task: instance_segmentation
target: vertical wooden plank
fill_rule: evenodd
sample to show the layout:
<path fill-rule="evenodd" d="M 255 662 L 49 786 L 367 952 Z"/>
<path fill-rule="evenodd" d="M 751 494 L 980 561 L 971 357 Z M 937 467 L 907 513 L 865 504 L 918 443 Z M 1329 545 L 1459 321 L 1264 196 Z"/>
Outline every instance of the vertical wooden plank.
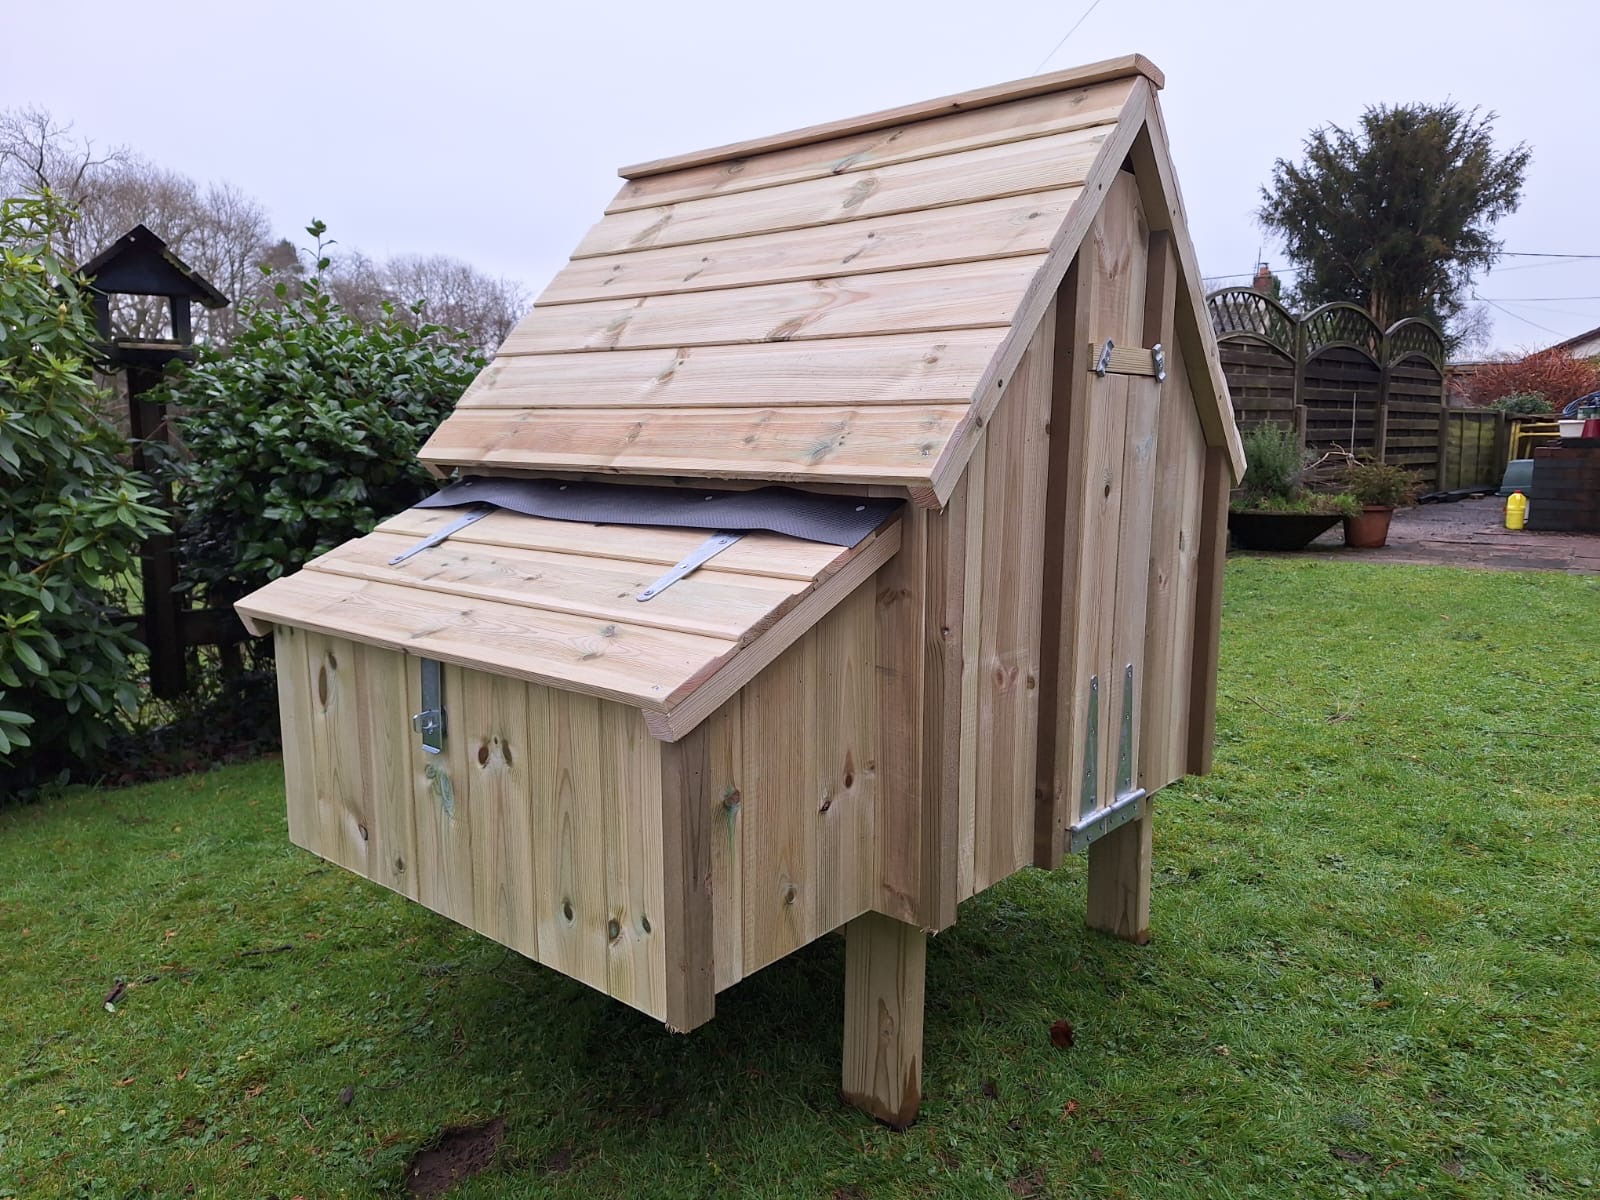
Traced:
<path fill-rule="evenodd" d="M 999 469 L 986 472 L 978 679 L 980 688 L 974 886 L 978 891 L 1006 877 L 1027 862 L 1032 848 L 1037 739 L 1038 694 L 1048 446 L 1055 321 L 1053 301 L 985 432 L 988 452 Z"/>
<path fill-rule="evenodd" d="M 607 986 L 607 943 L 600 715 L 601 701 L 593 697 L 535 686 L 528 693 L 529 739 L 535 757 L 531 769 L 539 802 L 535 824 L 538 942 L 541 961 L 603 992 Z"/>
<path fill-rule="evenodd" d="M 714 1015 L 715 982 L 712 843 L 717 836 L 713 806 L 722 774 L 716 765 L 727 744 L 719 748 L 716 740 L 727 733 L 713 725 L 714 718 L 702 723 L 679 742 L 660 745 L 661 839 L 663 843 L 661 937 L 664 978 L 663 1019 L 670 1028 L 684 1033 L 704 1023 Z"/>
<path fill-rule="evenodd" d="M 709 844 L 713 916 L 714 987 L 718 992 L 743 978 L 743 856 L 744 800 L 742 785 L 742 695 L 735 695 L 693 732 L 706 738 L 706 777 L 699 800 L 707 810 L 702 819 Z"/>
<path fill-rule="evenodd" d="M 979 677 L 983 580 L 982 567 L 988 433 L 979 441 L 968 463 L 963 487 L 967 503 L 963 588 L 961 651 L 959 763 L 957 800 L 958 822 L 957 845 L 957 900 L 965 900 L 976 892 L 976 826 L 978 753 L 981 704 Z"/>
<path fill-rule="evenodd" d="M 856 918 L 847 928 L 842 1093 L 845 1099 L 896 1130 L 908 1127 L 917 1116 L 921 1097 L 922 1050 L 927 936 L 921 929 L 873 912 Z"/>
<path fill-rule="evenodd" d="M 533 755 L 528 740 L 528 683 L 503 677 L 475 675 L 455 705 L 446 708 L 452 726 L 447 736 L 460 739 L 466 760 L 465 779 L 471 822 L 474 929 L 532 958 L 539 958 L 533 853 Z"/>
<path fill-rule="evenodd" d="M 1158 437 L 1156 474 L 1160 495 L 1152 523 L 1144 683 L 1141 700 L 1139 784 L 1152 793 L 1186 773 L 1189 690 L 1193 653 L 1195 598 L 1205 453 L 1204 433 L 1195 411 L 1179 349 L 1175 349 L 1163 395 Z"/>
<path fill-rule="evenodd" d="M 659 936 L 664 910 L 663 862 L 664 834 L 660 743 L 649 734 L 639 710 L 603 701 L 600 707 L 601 794 L 604 808 L 605 893 L 606 899 L 607 991 L 611 996 L 659 1018 L 666 1017 L 666 950 Z"/>
<path fill-rule="evenodd" d="M 1035 851 L 1039 865 L 1058 866 L 1064 853 L 1068 827 L 1080 815 L 1090 679 L 1098 675 L 1100 768 L 1096 784 L 1098 803 L 1108 802 L 1107 783 L 1114 780 L 1118 712 L 1111 703 L 1113 636 L 1124 491 L 1122 475 L 1126 450 L 1130 376 L 1096 376 L 1078 348 L 1110 339 L 1121 345 L 1135 345 L 1143 337 L 1146 233 L 1133 176 L 1124 172 L 1113 182 L 1078 255 L 1078 293 L 1073 302 L 1074 325 L 1089 332 L 1061 349 L 1070 366 L 1069 378 L 1058 378 L 1052 431 L 1060 424 L 1060 407 L 1065 399 L 1069 446 L 1059 451 L 1051 472 L 1062 489 L 1053 504 L 1061 514 L 1067 540 L 1057 566 L 1051 553 L 1051 607 L 1059 606 L 1060 635 L 1055 640 L 1054 738 L 1041 738 L 1039 798 L 1049 797 L 1050 827 L 1036 828 Z"/>
<path fill-rule="evenodd" d="M 1074 683 L 1079 665 L 1074 651 L 1077 625 L 1083 513 L 1087 510 L 1089 474 L 1085 458 L 1090 441 L 1089 377 L 1083 354 L 1093 335 L 1093 316 L 1100 279 L 1092 258 L 1081 251 L 1071 265 L 1057 294 L 1046 503 L 1042 522 L 1046 530 L 1041 605 L 1041 695 L 1039 704 L 1033 852 L 1035 864 L 1047 870 L 1059 866 L 1065 854 L 1061 831 L 1075 814 L 1076 796 L 1068 782 L 1074 737 Z"/>
<path fill-rule="evenodd" d="M 362 644 L 355 648 L 358 685 L 363 699 L 360 715 L 361 754 L 369 801 L 370 879 L 416 900 L 416 831 L 410 767 L 411 742 L 417 737 L 410 725 L 411 710 L 406 708 L 405 670 L 410 660 L 400 653 Z"/>
<path fill-rule="evenodd" d="M 359 734 L 363 697 L 358 679 L 356 646 L 345 639 L 306 634 L 307 664 L 314 695 L 311 718 L 313 771 L 318 798 L 314 848 L 321 856 L 363 876 L 370 875 L 367 832 L 370 826 Z"/>
<path fill-rule="evenodd" d="M 298 628 L 280 625 L 274 628 L 274 636 L 288 828 L 291 841 L 302 848 L 311 849 L 316 818 L 316 795 L 310 727 L 314 698 L 308 667 L 306 646 L 307 634 Z"/>
<path fill-rule="evenodd" d="M 1101 689 L 1111 705 L 1102 715 L 1102 803 L 1111 803 L 1120 792 L 1124 711 L 1132 714 L 1126 733 L 1132 785 L 1142 761 L 1140 740 L 1142 707 L 1149 687 L 1145 657 L 1162 384 L 1144 378 L 1130 380 L 1120 479 L 1123 496 L 1119 534 L 1119 572 L 1116 580 L 1109 687 Z M 1141 944 L 1149 940 L 1152 810 L 1147 808 L 1144 816 L 1100 839 L 1088 849 L 1087 925 Z M 1139 331 L 1144 345 L 1175 344 L 1176 260 L 1170 234 L 1157 230 L 1147 235 L 1143 256 L 1146 272 Z M 1167 378 L 1181 398 L 1187 389 L 1178 389 L 1170 369 Z"/>
<path fill-rule="evenodd" d="M 1193 774 L 1207 774 L 1211 767 L 1214 737 L 1217 677 L 1227 532 L 1226 528 L 1228 495 L 1232 483 L 1230 465 L 1222 448 L 1212 447 L 1207 449 L 1201 501 L 1201 524 L 1194 632 L 1194 651 L 1189 704 L 1187 772 Z"/>
<path fill-rule="evenodd" d="M 869 580 L 817 625 L 816 750 L 815 775 L 819 792 L 816 826 L 817 934 L 831 931 L 870 908 L 875 898 L 877 874 L 874 856 L 878 749 L 875 660 L 876 589 Z"/>
<path fill-rule="evenodd" d="M 743 956 L 746 975 L 809 942 L 817 935 L 817 888 L 815 818 L 819 801 L 813 784 L 817 749 L 817 636 L 813 628 L 743 689 L 744 813 L 744 867 Z"/>
<path fill-rule="evenodd" d="M 417 899 L 431 909 L 469 926 L 473 925 L 472 815 L 466 737 L 461 734 L 459 714 L 446 734 L 442 752 L 428 755 L 417 737 L 409 739 L 415 819 Z M 489 677 L 446 664 L 442 672 L 442 701 L 447 713 L 460 713 L 468 702 L 468 690 L 487 685 Z M 422 710 L 420 660 L 408 657 L 405 664 L 407 711 L 413 714 Z"/>
<path fill-rule="evenodd" d="M 876 910 L 909 922 L 922 922 L 925 867 L 922 860 L 923 812 L 930 799 L 924 790 L 921 743 L 924 708 L 924 607 L 929 511 L 909 507 L 902 518 L 902 550 L 873 576 L 877 589 L 879 724 L 883 751 L 880 761 L 880 809 L 877 821 L 880 890 Z"/>

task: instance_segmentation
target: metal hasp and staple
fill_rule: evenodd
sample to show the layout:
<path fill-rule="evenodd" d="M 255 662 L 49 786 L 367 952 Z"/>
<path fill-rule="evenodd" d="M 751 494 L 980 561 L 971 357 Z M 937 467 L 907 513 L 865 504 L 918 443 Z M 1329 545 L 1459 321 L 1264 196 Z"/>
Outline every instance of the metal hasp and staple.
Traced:
<path fill-rule="evenodd" d="M 1164 382 L 1167 374 L 1166 369 L 1166 356 L 1162 344 L 1156 343 L 1152 350 L 1152 354 L 1155 371 L 1155 377 L 1158 382 Z"/>
<path fill-rule="evenodd" d="M 429 754 L 439 754 L 443 749 L 446 733 L 446 715 L 443 703 L 442 682 L 442 664 L 436 660 L 424 658 L 420 660 L 422 710 L 412 716 L 413 727 L 420 734 L 423 750 Z"/>
<path fill-rule="evenodd" d="M 1097 795 L 1099 726 L 1099 676 L 1091 676 L 1085 739 L 1084 773 L 1078 821 L 1069 827 L 1068 851 L 1074 853 L 1085 849 L 1096 840 L 1145 814 L 1147 793 L 1144 788 L 1134 786 L 1133 771 L 1134 667 L 1129 663 L 1125 669 L 1117 765 L 1116 795 L 1109 805 L 1100 808 Z"/>
<path fill-rule="evenodd" d="M 1115 347 L 1113 339 L 1107 338 L 1099 354 L 1093 372 L 1100 377 L 1105 377 L 1110 369 L 1112 354 Z"/>

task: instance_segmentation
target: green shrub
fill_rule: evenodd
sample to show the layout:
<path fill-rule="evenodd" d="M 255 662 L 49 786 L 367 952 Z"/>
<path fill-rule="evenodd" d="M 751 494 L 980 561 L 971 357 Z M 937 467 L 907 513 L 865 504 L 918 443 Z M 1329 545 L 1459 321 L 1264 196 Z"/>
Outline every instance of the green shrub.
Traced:
<path fill-rule="evenodd" d="M 47 197 L 0 201 L 0 771 L 10 795 L 61 771 L 103 743 L 112 726 L 137 707 L 131 656 L 141 651 L 123 614 L 118 581 L 130 576 L 142 539 L 165 528 L 145 481 L 120 460 L 128 445 L 96 412 L 103 395 L 91 375 L 95 334 L 88 301 L 52 250 L 52 235 L 66 213 Z"/>
<path fill-rule="evenodd" d="M 1490 407 L 1514 415 L 1536 415 L 1552 413 L 1552 407 L 1542 392 L 1514 392 L 1502 396 L 1491 403 Z"/>
<path fill-rule="evenodd" d="M 1302 473 L 1307 461 L 1307 456 L 1294 430 L 1280 424 L 1267 422 L 1251 427 L 1241 435 L 1247 466 L 1240 485 L 1248 502 L 1275 498 L 1286 500 L 1295 497 L 1300 489 Z"/>
<path fill-rule="evenodd" d="M 1353 462 L 1342 472 L 1341 483 L 1361 505 L 1398 506 L 1414 502 L 1419 484 L 1419 477 L 1415 472 L 1395 464 L 1370 461 Z"/>
<path fill-rule="evenodd" d="M 330 263 L 319 240 L 317 273 L 293 297 L 283 283 L 276 290 L 280 305 L 248 308 L 225 354 L 202 351 L 193 367 L 168 377 L 165 400 L 179 411 L 176 423 L 189 457 L 174 463 L 186 515 L 179 542 L 184 580 L 208 604 L 226 604 L 356 535 L 430 492 L 430 480 L 415 453 L 482 366 L 482 357 L 463 336 L 434 325 L 409 326 L 385 306 L 383 318 L 364 327 L 336 303 L 321 280 Z M 318 221 L 307 230 L 319 239 L 325 229 Z"/>

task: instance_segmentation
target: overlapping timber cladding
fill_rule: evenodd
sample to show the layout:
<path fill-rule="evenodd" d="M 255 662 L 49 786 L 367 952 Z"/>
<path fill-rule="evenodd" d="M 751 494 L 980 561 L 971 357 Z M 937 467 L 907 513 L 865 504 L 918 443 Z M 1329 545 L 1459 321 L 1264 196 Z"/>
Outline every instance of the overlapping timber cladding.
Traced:
<path fill-rule="evenodd" d="M 955 922 L 958 903 L 1029 865 L 1048 868 L 1087 848 L 1089 925 L 1134 942 L 1148 938 L 1152 792 L 1210 762 L 1226 495 L 1243 465 L 1156 99 L 1163 77 L 1145 58 L 1129 57 L 633 168 L 607 211 L 421 453 L 450 488 L 240 602 L 251 628 L 277 636 L 291 837 L 299 844 L 685 1031 L 712 1017 L 716 994 L 833 929 L 847 930 L 843 1092 L 875 1117 L 903 1127 L 920 1104 L 925 937 Z M 817 535 L 807 504 L 854 528 Z"/>

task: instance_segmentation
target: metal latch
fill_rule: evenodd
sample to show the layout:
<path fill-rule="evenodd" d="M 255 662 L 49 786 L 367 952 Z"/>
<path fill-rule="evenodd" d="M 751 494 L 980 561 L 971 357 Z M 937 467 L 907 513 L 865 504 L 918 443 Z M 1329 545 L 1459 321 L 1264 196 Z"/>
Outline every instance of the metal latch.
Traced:
<path fill-rule="evenodd" d="M 718 532 L 677 563 L 666 573 L 636 595 L 636 600 L 641 602 L 648 601 L 674 583 L 682 579 L 715 556 L 735 543 L 744 535 L 739 532 Z"/>
<path fill-rule="evenodd" d="M 424 751 L 429 754 L 439 754 L 443 749 L 446 733 L 446 715 L 442 699 L 442 664 L 435 660 L 424 658 L 420 660 L 422 710 L 412 716 L 412 727 L 420 734 Z"/>
<path fill-rule="evenodd" d="M 1166 375 L 1166 361 L 1164 349 L 1160 343 L 1156 343 L 1153 347 L 1152 352 L 1155 369 L 1155 377 L 1158 382 L 1164 382 Z"/>
<path fill-rule="evenodd" d="M 424 550 L 440 544 L 455 533 L 488 515 L 495 510 L 492 504 L 473 505 L 465 514 L 430 534 L 417 543 L 389 560 L 389 565 L 398 565 Z"/>
<path fill-rule="evenodd" d="M 1108 337 L 1099 353 L 1094 369 L 1095 374 L 1100 377 L 1106 376 L 1109 370 L 1114 346 L 1114 341 Z"/>
<path fill-rule="evenodd" d="M 1085 749 L 1085 761 L 1079 820 L 1069 827 L 1068 852 L 1076 853 L 1112 831 L 1143 816 L 1147 807 L 1147 791 L 1133 784 L 1133 767 L 1134 666 L 1129 663 L 1125 669 L 1125 680 L 1120 726 L 1115 799 L 1103 808 L 1097 805 L 1099 684 L 1097 676 L 1091 677 Z"/>

